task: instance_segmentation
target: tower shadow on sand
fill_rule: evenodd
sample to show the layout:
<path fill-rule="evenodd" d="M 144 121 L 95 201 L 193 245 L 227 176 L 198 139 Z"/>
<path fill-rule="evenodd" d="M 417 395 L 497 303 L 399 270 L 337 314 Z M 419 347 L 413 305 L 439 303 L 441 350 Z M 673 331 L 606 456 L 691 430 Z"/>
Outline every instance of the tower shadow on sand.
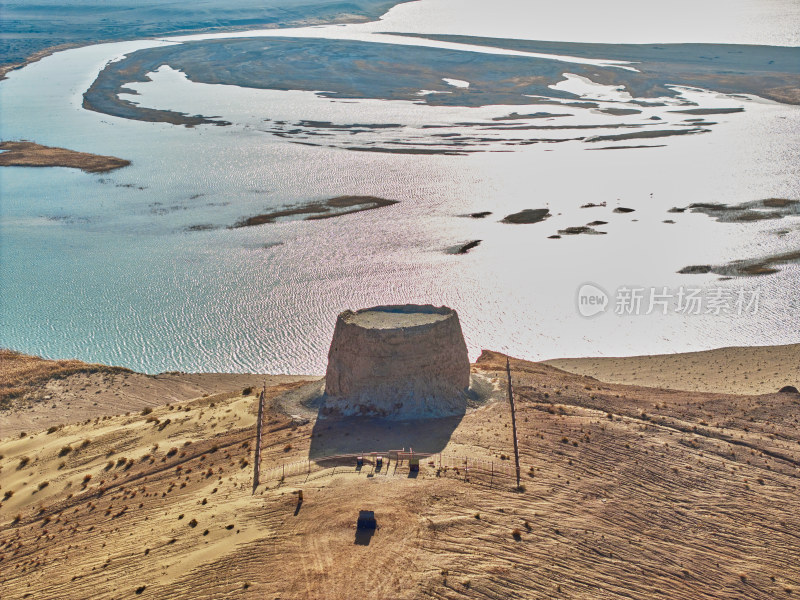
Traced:
<path fill-rule="evenodd" d="M 299 419 L 308 419 L 313 421 L 308 459 L 312 460 L 332 455 L 365 453 L 375 451 L 385 452 L 389 450 L 413 450 L 420 453 L 436 453 L 443 450 L 468 410 L 476 408 L 491 400 L 499 392 L 488 379 L 473 374 L 463 410 L 459 414 L 443 417 L 432 417 L 402 420 L 370 416 L 331 416 L 325 409 L 324 379 L 312 382 L 285 393 L 277 401 L 280 410 Z"/>
<path fill-rule="evenodd" d="M 336 417 L 318 418 L 313 426 L 309 454 L 310 459 L 342 454 L 353 454 L 365 452 L 410 449 L 422 453 L 436 453 L 444 449 L 464 415 L 462 414 L 447 417 L 400 421 L 373 417 Z"/>

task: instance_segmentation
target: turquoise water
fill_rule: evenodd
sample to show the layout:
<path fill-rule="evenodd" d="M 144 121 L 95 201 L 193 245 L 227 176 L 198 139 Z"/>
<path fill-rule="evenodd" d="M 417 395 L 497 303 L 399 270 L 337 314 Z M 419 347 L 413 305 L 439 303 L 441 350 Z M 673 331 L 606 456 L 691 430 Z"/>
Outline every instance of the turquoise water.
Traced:
<path fill-rule="evenodd" d="M 0 85 L 2 139 L 24 139 L 131 159 L 132 166 L 104 175 L 62 169 L 0 169 L 0 345 L 52 357 L 72 357 L 128 366 L 141 370 L 323 372 L 336 314 L 343 309 L 398 302 L 444 303 L 458 309 L 472 359 L 485 347 L 532 359 L 572 355 L 610 355 L 689 350 L 729 345 L 797 342 L 798 301 L 793 291 L 799 266 L 786 264 L 775 275 L 720 281 L 717 275 L 678 275 L 679 268 L 796 250 L 800 239 L 798 217 L 741 224 L 720 224 L 701 214 L 667 212 L 694 202 L 736 203 L 771 197 L 800 199 L 800 112 L 795 106 L 682 89 L 680 99 L 700 107 L 743 108 L 744 112 L 712 115 L 708 133 L 641 141 L 650 148 L 588 152 L 586 141 L 508 145 L 507 131 L 470 156 L 386 154 L 348 150 L 353 137 L 383 146 L 394 141 L 431 142 L 434 133 L 492 137 L 483 124 L 512 113 L 574 113 L 549 124 L 612 126 L 632 119 L 639 125 L 658 115 L 673 129 L 692 116 L 673 113 L 674 105 L 643 107 L 642 114 L 621 116 L 548 104 L 467 106 L 431 106 L 411 100 L 338 100 L 307 92 L 196 83 L 167 68 L 132 86 L 142 106 L 223 117 L 232 125 L 185 127 L 123 119 L 81 109 L 82 95 L 107 61 L 156 42 L 121 42 L 66 51 L 17 71 Z M 575 304 L 577 289 L 589 281 L 612 292 L 622 285 L 760 291 L 762 302 L 756 315 L 651 315 L 580 317 Z M 290 221 L 244 229 L 227 228 L 243 217 L 345 194 L 371 194 L 401 201 L 393 206 L 322 221 Z M 404 30 L 426 31 L 452 3 L 425 0 L 393 9 L 382 23 L 302 31 L 308 35 L 367 37 L 394 23 L 405 23 Z M 311 147 L 274 134 L 274 121 L 295 124 L 302 120 L 401 125 L 403 133 L 324 131 L 325 145 Z M 622 107 L 613 90 L 565 78 L 576 99 L 600 98 L 598 108 Z M 535 225 L 506 225 L 499 220 L 520 209 L 549 207 L 552 217 Z M 606 235 L 547 236 L 596 220 Z M 475 34 L 476 23 L 455 21 L 437 32 Z M 448 248 L 478 238 L 482 243 L 467 255 L 448 254 Z M 521 30 L 518 20 L 508 18 L 505 37 Z M 492 211 L 484 220 L 461 216 L 476 211 Z M 518 143 L 542 133 L 515 132 Z M 634 213 L 614 213 L 616 207 L 635 208 Z M 591 201 L 605 207 L 579 208 Z M 214 229 L 190 232 L 198 224 Z M 444 81 L 439 92 L 456 88 Z"/>

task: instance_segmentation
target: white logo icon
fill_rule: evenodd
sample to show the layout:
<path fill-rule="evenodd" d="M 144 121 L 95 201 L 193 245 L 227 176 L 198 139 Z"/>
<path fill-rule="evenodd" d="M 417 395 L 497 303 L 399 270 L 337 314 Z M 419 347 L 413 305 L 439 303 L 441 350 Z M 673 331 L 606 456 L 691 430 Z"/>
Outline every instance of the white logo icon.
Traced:
<path fill-rule="evenodd" d="M 586 283 L 579 288 L 577 296 L 577 304 L 579 313 L 585 317 L 591 317 L 606 311 L 609 301 L 608 294 L 601 288 L 594 284 Z"/>

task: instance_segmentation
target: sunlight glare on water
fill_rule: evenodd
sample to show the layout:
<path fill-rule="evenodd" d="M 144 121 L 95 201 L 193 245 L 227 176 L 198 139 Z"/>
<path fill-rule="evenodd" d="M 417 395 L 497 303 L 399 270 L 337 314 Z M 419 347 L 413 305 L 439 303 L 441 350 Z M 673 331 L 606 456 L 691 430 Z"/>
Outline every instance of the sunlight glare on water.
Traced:
<path fill-rule="evenodd" d="M 269 132 L 265 121 L 312 119 L 337 123 L 398 123 L 413 144 L 430 142 L 430 123 L 474 135 L 481 128 L 458 123 L 490 120 L 513 111 L 536 112 L 543 106 L 434 107 L 405 101 L 368 100 L 338 101 L 299 91 L 257 90 L 189 82 L 175 70 L 163 68 L 147 83 L 130 84 L 142 106 L 221 116 L 233 125 L 188 128 L 121 119 L 81 109 L 81 95 L 107 60 L 160 42 L 146 41 L 93 46 L 59 53 L 14 73 L 0 85 L 2 139 L 20 139 L 128 158 L 132 166 L 107 174 L 7 168 L 0 172 L 2 257 L 0 345 L 53 357 L 74 357 L 155 372 L 169 370 L 323 373 L 336 314 L 344 309 L 404 302 L 447 304 L 458 311 L 473 360 L 484 347 L 531 359 L 682 351 L 728 345 L 794 343 L 800 306 L 793 292 L 798 265 L 785 265 L 776 275 L 720 281 L 715 274 L 679 275 L 678 269 L 796 249 L 800 238 L 797 218 L 723 225 L 702 214 L 667 212 L 694 202 L 736 203 L 773 197 L 800 199 L 800 114 L 796 107 L 687 89 L 682 96 L 704 107 L 745 107 L 744 113 L 714 115 L 710 133 L 641 141 L 654 148 L 590 151 L 584 141 L 509 146 L 498 135 L 470 156 L 391 154 L 349 151 L 350 132 L 323 131 L 327 146 L 296 145 Z M 639 14 L 630 1 L 588 5 L 583 16 L 591 27 L 561 19 L 568 6 L 538 13 L 540 3 L 495 2 L 488 20 L 483 2 L 428 0 L 397 6 L 381 22 L 338 29 L 410 31 L 551 39 L 606 41 Z M 621 285 L 759 289 L 763 303 L 757 315 L 660 315 L 580 317 L 575 305 L 577 288 L 590 281 L 613 293 Z M 784 19 L 797 5 L 775 0 L 749 31 L 737 24 L 757 4 L 737 0 L 733 3 L 680 3 L 614 41 L 702 41 L 798 43 Z M 349 194 L 398 199 L 396 205 L 320 221 L 287 221 L 246 228 L 229 228 L 241 220 L 263 212 Z M 664 128 L 686 126 L 668 107 L 643 108 L 642 115 L 617 117 L 582 108 L 562 122 L 573 125 L 605 125 L 660 116 Z M 504 216 L 529 208 L 549 208 L 551 216 L 539 224 L 502 224 Z M 564 84 L 604 101 L 621 100 L 611 90 L 568 78 Z M 550 235 L 600 220 L 605 235 Z M 453 255 L 452 249 L 472 240 L 482 240 L 469 254 Z M 364 139 L 387 141 L 389 133 L 365 132 Z M 550 130 L 548 137 L 570 137 L 569 130 Z M 493 214 L 481 219 L 463 216 L 483 210 Z M 619 206 L 636 209 L 631 213 L 614 213 Z"/>

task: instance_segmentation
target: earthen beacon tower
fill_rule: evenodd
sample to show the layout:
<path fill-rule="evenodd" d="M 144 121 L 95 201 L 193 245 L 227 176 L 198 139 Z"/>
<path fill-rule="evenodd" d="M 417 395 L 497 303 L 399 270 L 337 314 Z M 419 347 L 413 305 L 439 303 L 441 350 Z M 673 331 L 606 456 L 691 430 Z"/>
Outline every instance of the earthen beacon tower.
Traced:
<path fill-rule="evenodd" d="M 463 414 L 466 408 L 467 394 L 470 383 L 470 367 L 468 355 L 457 313 L 450 308 L 427 305 L 399 305 L 376 307 L 340 313 L 337 320 L 329 353 L 326 377 L 324 413 L 338 415 L 368 415 L 401 419 L 406 418 L 435 417 Z"/>

